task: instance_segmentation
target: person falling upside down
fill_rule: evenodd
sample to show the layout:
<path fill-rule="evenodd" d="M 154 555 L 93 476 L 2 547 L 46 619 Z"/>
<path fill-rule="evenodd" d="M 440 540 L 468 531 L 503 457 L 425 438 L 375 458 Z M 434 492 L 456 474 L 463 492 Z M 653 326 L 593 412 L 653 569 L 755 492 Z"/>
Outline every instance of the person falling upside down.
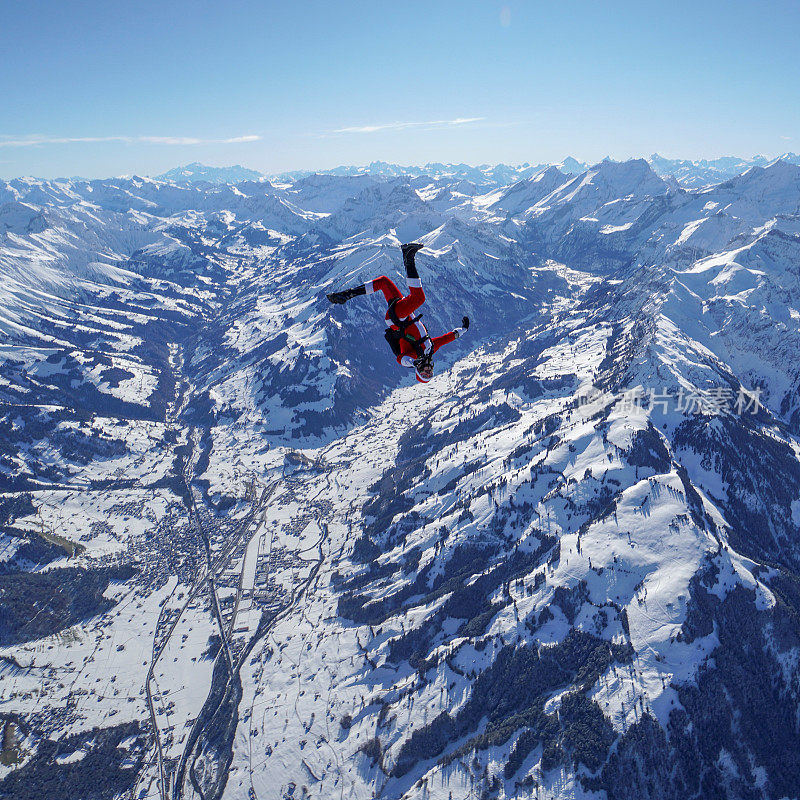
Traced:
<path fill-rule="evenodd" d="M 462 326 L 440 336 L 431 338 L 421 320 L 422 314 L 411 316 L 426 301 L 415 263 L 415 255 L 424 246 L 418 243 L 408 243 L 401 246 L 410 294 L 404 297 L 393 281 L 386 276 L 381 276 L 359 286 L 326 295 L 331 303 L 342 304 L 354 297 L 381 291 L 388 305 L 385 318 L 389 326 L 384 334 L 400 366 L 415 368 L 417 382 L 426 383 L 433 377 L 434 368 L 433 355 L 438 349 L 460 337 L 469 327 L 469 317 L 463 317 Z"/>

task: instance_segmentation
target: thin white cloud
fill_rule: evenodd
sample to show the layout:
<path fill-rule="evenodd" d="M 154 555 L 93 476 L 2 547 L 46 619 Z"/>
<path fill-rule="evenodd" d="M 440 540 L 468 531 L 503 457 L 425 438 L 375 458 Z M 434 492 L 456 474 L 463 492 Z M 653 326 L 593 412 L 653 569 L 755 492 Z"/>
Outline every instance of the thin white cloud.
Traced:
<path fill-rule="evenodd" d="M 243 135 L 245 136 L 234 137 L 222 140 L 221 143 L 225 144 L 242 143 L 246 143 L 253 142 L 261 140 L 262 137 L 258 135 Z"/>
<path fill-rule="evenodd" d="M 135 144 L 188 145 L 213 144 L 233 144 L 259 141 L 261 137 L 257 135 L 248 135 L 219 139 L 205 139 L 194 137 L 162 136 L 112 136 L 90 137 L 61 137 L 33 135 L 20 138 L 0 138 L 0 147 L 24 147 L 82 143 L 112 143 Z"/>
<path fill-rule="evenodd" d="M 482 121 L 484 117 L 474 117 L 472 118 L 457 118 L 449 120 L 439 120 L 412 122 L 398 122 L 374 125 L 346 127 L 334 130 L 333 133 L 370 133 L 382 131 L 424 127 L 430 128 L 462 125 Z"/>

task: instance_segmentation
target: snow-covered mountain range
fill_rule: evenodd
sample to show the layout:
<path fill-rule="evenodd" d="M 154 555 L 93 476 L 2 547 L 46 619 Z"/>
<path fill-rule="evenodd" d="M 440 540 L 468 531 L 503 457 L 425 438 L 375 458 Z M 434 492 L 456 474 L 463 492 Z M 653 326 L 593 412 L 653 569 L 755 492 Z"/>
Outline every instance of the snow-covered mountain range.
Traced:
<path fill-rule="evenodd" d="M 505 164 L 472 166 L 464 164 L 429 163 L 423 166 L 403 166 L 379 161 L 360 167 L 349 166 L 339 167 L 323 172 L 323 174 L 342 176 L 371 175 L 387 178 L 402 177 L 416 178 L 422 176 L 430 178 L 470 181 L 480 187 L 499 187 L 530 178 L 550 167 L 555 167 L 562 173 L 576 175 L 585 172 L 591 165 L 571 157 L 557 163 L 524 164 L 514 166 Z M 645 159 L 658 176 L 672 178 L 681 186 L 688 188 L 704 188 L 739 175 L 754 166 L 764 167 L 776 160 L 760 155 L 748 158 L 726 156 L 713 159 L 670 159 L 655 153 Z M 312 174 L 308 171 L 295 171 L 272 176 L 278 182 L 297 179 Z M 192 170 L 202 165 L 189 165 L 181 170 L 197 175 L 196 179 L 203 180 L 206 168 Z M 800 165 L 800 155 L 789 152 L 779 157 L 782 161 Z"/>
<path fill-rule="evenodd" d="M 800 797 L 800 170 L 795 157 L 761 163 L 675 162 L 655 156 L 618 163 L 402 169 L 386 164 L 270 179 L 182 169 L 169 179 L 0 181 L 0 797 L 309 798 L 783 798 Z M 413 239 L 425 244 L 417 259 L 426 296 L 425 323 L 438 334 L 471 317 L 469 333 L 437 354 L 437 376 L 423 387 L 393 361 L 385 341 L 380 294 L 332 307 L 324 294 L 385 274 L 404 287 L 399 244 Z"/>
<path fill-rule="evenodd" d="M 477 166 L 431 162 L 422 166 L 404 166 L 377 160 L 365 166 L 343 166 L 321 171 L 298 170 L 271 175 L 264 174 L 238 165 L 230 167 L 212 167 L 196 162 L 172 169 L 154 177 L 158 180 L 181 184 L 192 183 L 209 183 L 218 184 L 269 179 L 279 184 L 315 175 L 327 175 L 340 177 L 371 176 L 386 179 L 400 177 L 414 178 L 425 177 L 455 183 L 459 181 L 469 182 L 486 190 L 490 187 L 500 188 L 532 177 L 553 166 L 563 174 L 576 175 L 586 171 L 591 165 L 570 156 L 558 163 L 523 164 L 519 165 L 485 164 Z M 645 159 L 658 176 L 673 178 L 678 184 L 687 188 L 702 188 L 716 184 L 741 174 L 753 166 L 764 167 L 775 161 L 760 154 L 749 158 L 726 156 L 713 159 L 670 159 L 655 153 Z M 800 155 L 788 151 L 779 158 L 793 164 L 800 164 Z"/>

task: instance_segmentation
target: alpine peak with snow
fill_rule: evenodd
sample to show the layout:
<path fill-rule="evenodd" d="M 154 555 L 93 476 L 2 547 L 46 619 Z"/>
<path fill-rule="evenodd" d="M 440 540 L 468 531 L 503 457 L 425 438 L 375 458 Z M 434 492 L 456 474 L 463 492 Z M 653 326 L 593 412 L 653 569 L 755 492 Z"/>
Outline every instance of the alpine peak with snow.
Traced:
<path fill-rule="evenodd" d="M 268 176 L 246 169 L 189 165 L 157 177 L 0 181 L 0 797 L 191 800 L 548 798 L 777 800 L 800 797 L 800 157 L 674 161 L 658 155 L 624 162 L 406 167 L 385 164 Z"/>

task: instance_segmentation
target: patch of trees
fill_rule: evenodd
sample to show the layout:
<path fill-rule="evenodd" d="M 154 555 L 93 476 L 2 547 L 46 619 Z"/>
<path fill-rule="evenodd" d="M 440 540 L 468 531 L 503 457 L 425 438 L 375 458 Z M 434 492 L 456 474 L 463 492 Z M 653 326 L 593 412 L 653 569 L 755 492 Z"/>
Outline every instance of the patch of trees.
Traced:
<path fill-rule="evenodd" d="M 181 499 L 187 509 L 192 509 L 192 501 L 191 494 L 184 479 L 184 474 L 192 449 L 190 444 L 182 444 L 173 449 L 174 456 L 170 472 L 162 478 L 149 485 L 153 488 L 165 488 L 170 490 Z"/>
<path fill-rule="evenodd" d="M 58 448 L 61 454 L 66 460 L 79 464 L 88 464 L 97 459 L 113 458 L 123 455 L 126 451 L 126 443 L 122 440 L 111 438 L 92 429 L 88 434 L 80 429 L 64 429 L 53 432 L 48 441 L 54 446 Z"/>
<path fill-rule="evenodd" d="M 138 722 L 130 722 L 110 728 L 99 728 L 65 737 L 57 741 L 42 739 L 34 756 L 21 767 L 8 774 L 0 783 L 0 797 L 18 800 L 76 800 L 110 800 L 120 796 L 131 788 L 137 776 L 146 752 L 147 739 Z M 80 760 L 59 764 L 56 759 L 79 750 L 85 753 Z M 123 740 L 128 740 L 125 747 L 119 747 Z"/>
<path fill-rule="evenodd" d="M 491 382 L 491 391 L 503 390 L 507 392 L 512 391 L 523 393 L 530 402 L 548 393 L 564 390 L 572 392 L 578 384 L 576 376 L 570 373 L 551 378 L 537 378 L 532 375 L 530 361 L 523 362 L 507 369 Z M 520 345 L 515 354 L 515 358 L 523 357 L 524 345 Z"/>
<path fill-rule="evenodd" d="M 359 749 L 370 761 L 372 766 L 382 766 L 383 756 L 383 751 L 381 742 L 378 737 L 373 737 L 365 742 Z"/>
<path fill-rule="evenodd" d="M 222 640 L 220 634 L 214 633 L 208 637 L 206 650 L 202 653 L 202 657 L 211 660 L 215 660 L 222 646 Z"/>
<path fill-rule="evenodd" d="M 171 323 L 163 320 L 151 320 L 139 331 L 143 341 L 132 351 L 158 372 L 157 384 L 148 399 L 149 413 L 151 419 L 164 420 L 170 406 L 174 401 L 177 384 L 177 377 L 170 363 L 169 343 L 180 339 L 186 331 Z"/>
<path fill-rule="evenodd" d="M 102 371 L 100 375 L 100 381 L 108 383 L 111 388 L 117 388 L 121 382 L 132 379 L 136 377 L 134 373 L 122 368 L 112 366 Z"/>
<path fill-rule="evenodd" d="M 475 573 L 486 569 L 485 561 L 477 570 L 472 562 L 466 571 L 449 578 L 439 586 L 452 594 L 437 612 L 426 620 L 422 627 L 390 643 L 390 659 L 397 660 L 407 657 L 412 666 L 424 668 L 427 657 L 433 646 L 433 640 L 447 617 L 467 620 L 458 630 L 457 635 L 476 638 L 483 635 L 491 620 L 507 604 L 503 602 L 491 602 L 490 597 L 502 586 L 507 586 L 513 581 L 529 572 L 538 565 L 542 556 L 554 543 L 556 539 L 545 537 L 535 552 L 528 553 L 514 552 L 512 556 L 496 565 L 467 584 Z M 409 654 L 406 636 L 416 645 Z"/>
<path fill-rule="evenodd" d="M 455 547 L 449 560 L 445 563 L 442 573 L 434 578 L 431 588 L 428 584 L 432 563 L 417 572 L 415 580 L 404 585 L 399 591 L 376 600 L 370 597 L 347 593 L 340 598 L 337 611 L 341 616 L 363 624 L 379 625 L 403 607 L 406 600 L 421 594 L 425 599 L 418 601 L 422 604 L 430 603 L 447 593 L 458 589 L 469 577 L 484 569 L 496 553 L 496 548 L 467 545 Z"/>
<path fill-rule="evenodd" d="M 214 404 L 207 389 L 201 393 L 192 396 L 192 402 L 183 410 L 182 419 L 185 424 L 200 427 L 211 427 L 215 421 L 215 411 Z M 203 470 L 196 469 L 197 474 L 201 474 Z"/>
<path fill-rule="evenodd" d="M 800 646 L 800 577 L 795 573 L 790 573 L 784 570 L 777 573 L 770 579 L 769 584 L 776 598 L 776 602 L 772 612 L 772 628 L 778 647 L 784 652 L 792 648 Z"/>
<path fill-rule="evenodd" d="M 389 659 L 396 662 L 407 659 L 412 666 L 424 670 L 435 639 L 447 617 L 466 620 L 458 631 L 458 635 L 476 638 L 483 635 L 492 618 L 506 605 L 502 602 L 491 602 L 490 597 L 502 586 L 508 587 L 512 581 L 519 579 L 538 566 L 542 558 L 556 543 L 555 537 L 544 537 L 536 550 L 532 552 L 515 551 L 510 557 L 492 565 L 491 561 L 498 551 L 495 546 L 460 546 L 454 549 L 451 558 L 445 564 L 442 571 L 428 588 L 429 567 L 419 573 L 414 581 L 405 585 L 401 590 L 378 600 L 353 594 L 344 595 L 339 602 L 339 614 L 357 622 L 372 624 L 379 624 L 402 608 L 406 600 L 422 595 L 422 599 L 416 601 L 418 605 L 428 605 L 447 594 L 451 595 L 435 613 L 429 616 L 419 628 L 413 629 L 390 642 Z"/>
<path fill-rule="evenodd" d="M 341 616 L 357 623 L 375 625 L 380 624 L 403 607 L 405 601 L 416 595 L 428 593 L 428 578 L 430 571 L 430 564 L 418 572 L 414 580 L 407 583 L 398 591 L 377 599 L 354 593 L 346 593 L 339 597 L 337 613 Z"/>
<path fill-rule="evenodd" d="M 17 548 L 13 558 L 5 562 L 0 562 L 0 574 L 11 572 L 25 571 L 24 567 L 30 568 L 30 564 L 38 566 L 44 565 L 65 555 L 65 550 L 54 544 L 34 535 Z M 2 608 L 2 599 L 0 599 L 0 608 Z"/>
<path fill-rule="evenodd" d="M 563 586 L 559 586 L 555 588 L 552 604 L 558 606 L 563 612 L 571 627 L 574 623 L 581 606 L 589 599 L 589 594 L 587 585 L 585 581 L 581 580 L 576 586 L 570 589 Z"/>
<path fill-rule="evenodd" d="M 124 441 L 115 439 L 90 426 L 68 427 L 57 427 L 64 421 L 83 423 L 91 419 L 91 413 L 87 411 L 88 406 L 78 411 L 62 409 L 41 413 L 35 408 L 15 409 L 0 419 L 0 455 L 18 455 L 21 445 L 31 445 L 44 441 L 50 446 L 57 448 L 65 459 L 83 464 L 89 463 L 96 458 L 109 458 L 123 454 L 127 449 Z M 12 420 L 21 422 L 18 428 L 13 425 Z"/>
<path fill-rule="evenodd" d="M 17 519 L 35 513 L 35 508 L 32 502 L 32 496 L 28 493 L 6 496 L 0 496 L 0 531 L 3 531 Z"/>
<path fill-rule="evenodd" d="M 31 391 L 27 402 L 34 403 L 46 402 L 63 406 L 75 412 L 81 410 L 103 416 L 125 419 L 159 419 L 146 406 L 117 398 L 110 394 L 101 391 L 90 381 L 83 380 L 83 367 L 67 350 L 54 354 L 56 361 L 65 361 L 59 370 L 49 375 L 41 375 L 37 377 L 39 386 L 31 385 Z M 43 391 L 42 386 L 50 388 L 49 392 Z"/>
<path fill-rule="evenodd" d="M 670 455 L 662 439 L 650 421 L 647 429 L 635 431 L 631 438 L 631 444 L 625 453 L 627 462 L 632 466 L 652 468 L 656 474 L 669 471 L 671 463 Z"/>
<path fill-rule="evenodd" d="M 38 639 L 54 634 L 87 618 L 105 612 L 116 603 L 102 595 L 112 580 L 123 581 L 133 576 L 133 568 L 127 567 L 88 569 L 70 567 L 34 573 L 12 573 L 0 576 L 0 645 L 5 646 Z"/>
<path fill-rule="evenodd" d="M 506 780 L 516 774 L 529 754 L 538 746 L 542 746 L 541 768 L 545 772 L 562 764 L 572 763 L 573 767 L 583 764 L 594 772 L 602 765 L 615 738 L 612 725 L 604 716 L 598 704 L 579 692 L 572 692 L 563 696 L 558 713 L 550 715 L 546 714 L 541 703 L 529 709 L 519 718 L 511 718 L 506 725 L 506 729 L 516 730 L 523 720 L 526 726 L 515 742 L 504 768 Z"/>
<path fill-rule="evenodd" d="M 714 615 L 721 601 L 717 596 L 705 590 L 713 586 L 720 569 L 710 559 L 691 579 L 689 585 L 689 600 L 686 616 L 678 634 L 678 640 L 688 643 L 711 634 L 714 628 Z"/>

